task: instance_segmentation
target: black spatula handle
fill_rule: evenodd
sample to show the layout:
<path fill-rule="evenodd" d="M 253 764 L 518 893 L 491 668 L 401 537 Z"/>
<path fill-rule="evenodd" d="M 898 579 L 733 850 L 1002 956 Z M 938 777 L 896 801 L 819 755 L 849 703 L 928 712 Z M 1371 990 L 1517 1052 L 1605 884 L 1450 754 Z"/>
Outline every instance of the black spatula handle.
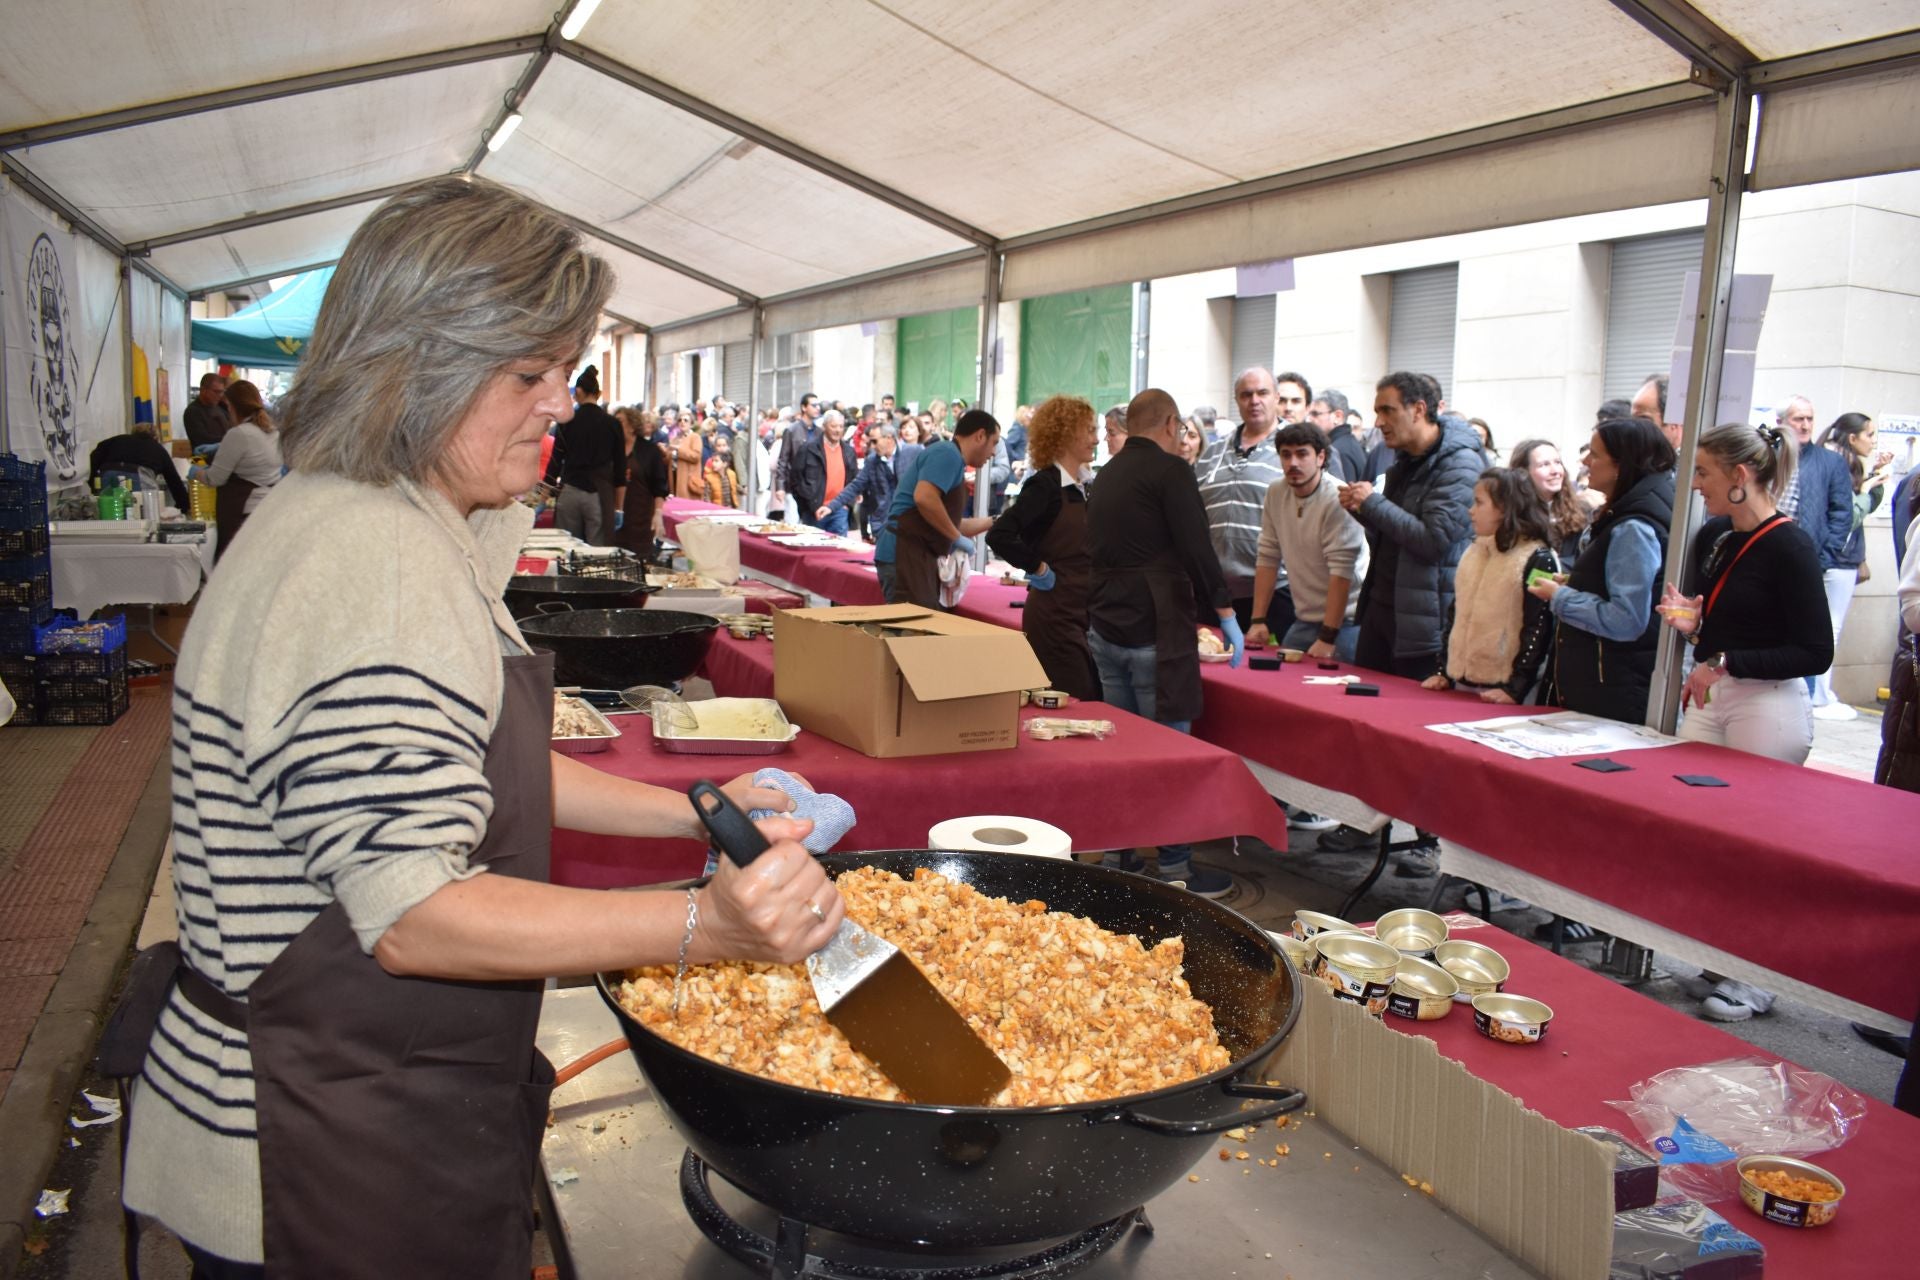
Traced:
<path fill-rule="evenodd" d="M 696 811 L 712 836 L 714 844 L 738 866 L 744 869 L 770 848 L 769 843 L 745 813 L 713 783 L 704 780 L 695 783 L 688 792 Z"/>

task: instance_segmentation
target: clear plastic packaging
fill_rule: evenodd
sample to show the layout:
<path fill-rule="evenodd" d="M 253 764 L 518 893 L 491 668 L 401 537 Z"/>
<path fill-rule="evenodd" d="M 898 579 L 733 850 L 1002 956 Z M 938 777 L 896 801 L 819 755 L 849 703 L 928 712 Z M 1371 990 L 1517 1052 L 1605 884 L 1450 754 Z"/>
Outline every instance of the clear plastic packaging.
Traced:
<path fill-rule="evenodd" d="M 1843 1145 L 1865 1117 L 1864 1097 L 1824 1074 L 1757 1057 L 1732 1059 L 1671 1069 L 1631 1087 L 1632 1098 L 1607 1103 L 1627 1117 L 1661 1161 L 1662 1188 L 1712 1203 L 1733 1198 L 1740 1192 L 1734 1161 L 1749 1154 L 1810 1155 Z"/>
<path fill-rule="evenodd" d="M 1059 717 L 1032 717 L 1025 722 L 1025 731 L 1036 740 L 1047 740 L 1076 736 L 1089 736 L 1102 740 L 1116 732 L 1113 721 L 1100 719 L 1078 719 Z"/>

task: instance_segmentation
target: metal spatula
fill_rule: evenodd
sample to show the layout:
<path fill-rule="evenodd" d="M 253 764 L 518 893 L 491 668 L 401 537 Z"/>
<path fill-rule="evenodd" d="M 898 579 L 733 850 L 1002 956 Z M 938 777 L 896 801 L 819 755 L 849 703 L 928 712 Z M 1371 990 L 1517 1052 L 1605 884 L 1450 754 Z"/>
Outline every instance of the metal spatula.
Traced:
<path fill-rule="evenodd" d="M 984 1106 L 1007 1085 L 1011 1072 L 909 957 L 889 942 L 845 918 L 832 939 L 806 962 L 817 1000 L 829 1021 L 915 1103 L 954 1106 Z M 742 811 L 711 782 L 697 782 L 688 792 L 717 847 L 743 869 L 769 848 L 767 841 Z"/>

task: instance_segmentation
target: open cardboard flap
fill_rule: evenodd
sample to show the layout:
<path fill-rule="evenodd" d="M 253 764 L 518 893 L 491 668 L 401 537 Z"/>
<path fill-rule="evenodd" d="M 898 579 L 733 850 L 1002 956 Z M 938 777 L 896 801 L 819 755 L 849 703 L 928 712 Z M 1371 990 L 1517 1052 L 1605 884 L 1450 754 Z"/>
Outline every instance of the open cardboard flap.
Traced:
<path fill-rule="evenodd" d="M 1046 687 L 1047 677 L 1023 633 L 987 624 L 994 635 L 970 630 L 964 634 L 934 634 L 886 639 L 885 643 L 915 698 L 924 703 Z"/>

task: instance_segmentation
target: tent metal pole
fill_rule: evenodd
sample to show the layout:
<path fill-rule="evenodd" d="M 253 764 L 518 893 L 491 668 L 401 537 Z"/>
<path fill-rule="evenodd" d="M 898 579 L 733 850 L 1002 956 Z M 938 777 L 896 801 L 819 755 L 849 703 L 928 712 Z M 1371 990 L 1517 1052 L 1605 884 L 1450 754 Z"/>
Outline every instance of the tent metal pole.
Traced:
<path fill-rule="evenodd" d="M 0 172 L 10 177 L 25 191 L 35 199 L 58 214 L 76 229 L 117 257 L 127 253 L 129 248 L 60 196 L 12 157 L 0 155 Z"/>
<path fill-rule="evenodd" d="M 1699 435 L 1713 423 L 1719 401 L 1745 173 L 1753 95 L 1745 81 L 1737 79 L 1722 92 L 1717 106 L 1713 167 L 1696 306 L 1683 427 L 1676 468 L 1676 494 L 1662 580 L 1682 584 L 1693 537 L 1700 523 L 1689 487 Z M 1645 724 L 1664 733 L 1673 733 L 1678 719 L 1685 645 L 1677 631 L 1661 626 Z"/>
<path fill-rule="evenodd" d="M 1695 63 L 1695 80 L 1710 79 L 1718 86 L 1726 86 L 1742 76 L 1759 61 L 1757 56 L 1693 5 L 1681 0 L 1612 0 L 1613 5 L 1670 47 Z M 1703 77 L 1702 68 L 1711 75 Z"/>
<path fill-rule="evenodd" d="M 335 258 L 261 273 L 253 276 L 225 281 L 200 287 L 184 295 L 188 300 L 203 299 L 211 294 L 228 292 L 275 278 L 302 274 L 336 265 L 339 259 Z"/>
<path fill-rule="evenodd" d="M 381 200 L 411 187 L 413 182 L 390 185 L 369 191 L 359 191 L 277 209 L 265 210 L 221 222 L 171 232 L 134 242 L 126 247 L 137 256 L 143 256 L 155 250 L 189 241 L 219 236 L 304 216 L 327 212 L 358 204 Z"/>
<path fill-rule="evenodd" d="M 982 303 L 977 407 L 991 413 L 996 389 L 995 349 L 998 339 L 998 312 L 1000 303 L 1004 255 L 995 247 L 987 251 Z M 974 516 L 984 518 L 990 516 L 992 454 L 976 471 Z M 987 559 L 987 548 L 984 536 L 976 538 L 974 558 L 975 569 L 983 569 Z"/>
<path fill-rule="evenodd" d="M 164 289 L 184 301 L 189 297 L 188 292 L 166 275 L 136 257 L 133 263 L 134 268 L 157 283 Z"/>
<path fill-rule="evenodd" d="M 749 343 L 749 388 L 746 410 L 746 424 L 744 430 L 736 428 L 734 452 L 741 465 L 743 507 L 750 512 L 755 511 L 761 488 L 767 478 L 762 473 L 764 462 L 760 451 L 758 434 L 759 406 L 758 400 L 761 348 L 764 326 L 764 307 L 757 305 L 753 307 Z"/>
<path fill-rule="evenodd" d="M 543 48 L 544 33 L 527 35 L 227 89 L 0 133 L 0 150 L 39 145 L 216 110 L 275 100 L 291 96 L 531 53 Z"/>
<path fill-rule="evenodd" d="M 133 260 L 129 253 L 120 259 L 120 282 L 126 302 L 122 316 L 122 369 L 123 396 L 119 421 L 128 424 L 129 430 L 133 421 L 134 383 L 132 353 L 137 339 L 133 314 L 134 300 L 132 292 Z"/>

